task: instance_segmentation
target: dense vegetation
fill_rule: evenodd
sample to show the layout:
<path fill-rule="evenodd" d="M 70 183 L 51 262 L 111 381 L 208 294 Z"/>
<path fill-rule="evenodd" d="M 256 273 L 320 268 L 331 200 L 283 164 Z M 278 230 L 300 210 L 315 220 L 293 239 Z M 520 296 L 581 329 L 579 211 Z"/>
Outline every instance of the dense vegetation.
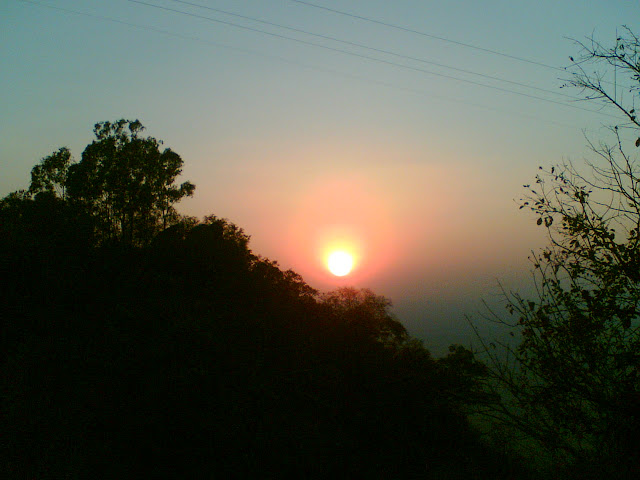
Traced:
<path fill-rule="evenodd" d="M 484 370 L 463 347 L 453 348 L 449 356 L 436 361 L 389 313 L 390 301 L 370 291 L 347 288 L 321 295 L 291 271 L 282 271 L 277 263 L 251 253 L 248 236 L 231 222 L 211 215 L 202 221 L 177 215 L 171 204 L 195 188 L 190 184 L 172 185 L 183 164 L 175 152 L 158 153 L 158 141 L 138 137 L 140 122 L 121 121 L 96 125 L 96 138 L 76 164 L 63 148 L 34 166 L 30 190 L 12 193 L 0 202 L 0 263 L 4 281 L 2 309 L 3 407 L 7 478 L 204 478 L 511 478 L 520 468 L 484 446 L 465 418 L 465 404 L 481 396 L 478 386 Z"/>

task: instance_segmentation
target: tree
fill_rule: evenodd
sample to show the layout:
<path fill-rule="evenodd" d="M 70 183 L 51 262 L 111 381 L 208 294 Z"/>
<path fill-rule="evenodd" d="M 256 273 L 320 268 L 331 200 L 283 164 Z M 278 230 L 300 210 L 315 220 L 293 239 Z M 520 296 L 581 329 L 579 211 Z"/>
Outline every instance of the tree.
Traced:
<path fill-rule="evenodd" d="M 178 218 L 173 205 L 184 197 L 193 195 L 196 186 L 187 181 L 178 186 L 173 183 L 182 170 L 183 161 L 179 155 L 170 149 L 160 150 L 161 142 L 152 137 L 143 138 L 138 135 L 145 129 L 140 122 L 123 119 L 113 123 L 107 122 L 97 123 L 94 128 L 95 140 L 85 148 L 80 162 L 70 166 L 67 180 L 69 199 L 85 206 L 97 220 L 100 232 L 105 240 L 117 240 L 130 245 L 146 245 L 160 229 L 164 229 Z"/>
<path fill-rule="evenodd" d="M 38 165 L 34 166 L 31 172 L 31 183 L 29 189 L 29 193 L 33 195 L 40 193 L 50 193 L 65 200 L 68 171 L 72 163 L 72 156 L 70 151 L 67 147 L 63 147 L 50 155 L 42 159 Z"/>
<path fill-rule="evenodd" d="M 578 476 L 637 478 L 640 472 L 637 460 L 640 449 L 640 174 L 636 155 L 629 154 L 628 129 L 638 134 L 638 122 L 633 105 L 640 88 L 640 41 L 629 29 L 610 49 L 595 41 L 580 44 L 583 53 L 577 60 L 568 85 L 581 88 L 591 100 L 604 102 L 623 114 L 623 121 L 612 128 L 613 144 L 589 142 L 596 159 L 588 163 L 586 172 L 570 163 L 541 170 L 520 207 L 532 209 L 538 225 L 548 230 L 549 245 L 533 257 L 537 296 L 529 298 L 514 292 L 506 293 L 507 309 L 514 321 L 495 316 L 497 320 L 519 330 L 522 339 L 517 347 L 505 346 L 509 354 L 506 360 L 488 347 L 493 376 L 498 382 L 497 391 L 509 393 L 490 410 L 492 416 L 515 427 L 536 439 L 553 454 L 570 460 L 571 468 L 583 467 Z M 606 74 L 612 68 L 617 70 L 617 81 L 631 83 L 627 97 L 615 93 L 616 84 L 609 82 Z M 589 73 L 584 65 L 606 66 L 608 70 Z"/>
<path fill-rule="evenodd" d="M 322 303 L 332 314 L 337 316 L 356 338 L 364 338 L 373 339 L 389 345 L 397 345 L 407 339 L 407 332 L 403 325 L 394 318 L 388 310 L 391 305 L 391 301 L 384 297 L 376 294 L 368 289 L 357 289 L 350 287 L 343 287 L 326 294 L 322 297 Z"/>
<path fill-rule="evenodd" d="M 636 131 L 640 126 L 640 121 L 635 110 L 635 104 L 634 99 L 640 90 L 640 38 L 627 27 L 623 27 L 625 32 L 624 36 L 617 37 L 614 47 L 606 47 L 592 37 L 587 43 L 577 42 L 582 50 L 582 56 L 576 61 L 573 57 L 569 57 L 573 64 L 573 77 L 569 80 L 568 85 L 582 90 L 588 100 L 594 100 L 599 101 L 623 115 L 624 122 L 613 128 L 617 129 L 621 128 Z M 606 65 L 609 75 L 613 69 L 614 75 L 612 82 L 603 71 L 587 72 L 582 66 L 583 62 L 599 65 Z M 630 81 L 629 85 L 622 87 L 618 90 L 617 71 L 621 73 L 621 82 Z M 626 89 L 631 97 L 625 99 L 623 94 Z M 640 147 L 640 136 L 635 141 L 635 146 Z"/>

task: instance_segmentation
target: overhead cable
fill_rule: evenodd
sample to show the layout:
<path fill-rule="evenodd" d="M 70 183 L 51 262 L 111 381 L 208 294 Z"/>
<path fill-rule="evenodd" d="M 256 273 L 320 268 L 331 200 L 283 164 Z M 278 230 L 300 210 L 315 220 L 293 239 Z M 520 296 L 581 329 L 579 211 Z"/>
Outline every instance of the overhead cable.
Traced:
<path fill-rule="evenodd" d="M 364 49 L 375 52 L 439 67 L 470 75 L 514 85 L 568 98 L 574 100 L 580 100 L 580 98 L 560 92 L 538 87 L 524 83 L 460 68 L 432 61 L 366 45 L 334 37 L 276 23 L 241 14 L 236 13 L 184 0 L 170 0 L 174 2 L 187 5 L 255 22 L 275 27 L 282 29 L 344 44 Z"/>
<path fill-rule="evenodd" d="M 316 4 L 311 2 L 299 0 L 291 0 L 292 2 L 327 11 L 337 14 L 376 24 L 414 34 L 472 49 L 522 62 L 531 64 L 554 70 L 564 71 L 564 68 L 555 66 L 494 50 L 466 43 L 436 35 L 390 23 L 377 20 L 360 15 L 350 13 Z"/>
<path fill-rule="evenodd" d="M 598 113 L 616 118 L 615 116 L 575 105 L 501 87 L 490 85 L 475 81 L 461 78 L 408 65 L 406 65 L 359 53 L 349 51 L 316 43 L 268 31 L 198 14 L 163 6 L 158 5 L 139 0 L 128 0 L 129 2 L 149 7 L 205 20 L 278 38 L 310 46 L 340 53 L 396 67 L 402 68 L 456 81 L 529 98 L 566 107 L 593 113 Z"/>

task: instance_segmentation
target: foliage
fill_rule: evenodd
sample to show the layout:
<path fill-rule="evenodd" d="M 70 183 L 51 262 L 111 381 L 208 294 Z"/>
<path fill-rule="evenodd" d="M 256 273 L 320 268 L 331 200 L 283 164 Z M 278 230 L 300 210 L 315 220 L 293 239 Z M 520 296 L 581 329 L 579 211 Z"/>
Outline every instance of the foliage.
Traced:
<path fill-rule="evenodd" d="M 507 308 L 522 336 L 518 347 L 506 347 L 512 358 L 502 359 L 488 349 L 493 363 L 492 375 L 499 381 L 498 391 L 507 392 L 502 403 L 492 406 L 491 414 L 536 439 L 552 453 L 570 464 L 578 478 L 622 477 L 635 478 L 640 474 L 636 458 L 640 452 L 640 238 L 640 172 L 636 156 L 627 153 L 626 130 L 639 126 L 632 104 L 640 85 L 640 42 L 628 29 L 628 37 L 617 39 L 615 46 L 607 49 L 595 41 L 582 45 L 584 56 L 577 60 L 574 75 L 569 84 L 584 89 L 590 99 L 602 99 L 623 113 L 626 120 L 612 129 L 614 145 L 589 143 L 598 160 L 588 164 L 588 174 L 571 164 L 541 170 L 534 185 L 524 185 L 531 193 L 522 200 L 521 208 L 530 208 L 537 217 L 536 223 L 548 230 L 550 245 L 532 257 L 538 295 L 532 299 L 514 292 L 507 295 Z M 584 62 L 618 68 L 618 81 L 623 77 L 634 85 L 627 105 L 611 91 L 614 87 L 599 73 L 587 74 Z"/>
<path fill-rule="evenodd" d="M 147 235 L 160 228 L 164 209 L 156 203 L 172 174 L 156 174 L 157 142 L 138 138 L 139 121 L 96 125 L 97 140 L 86 149 L 81 163 L 71 164 L 67 149 L 60 150 L 37 165 L 30 190 L 15 192 L 0 201 L 0 276 L 4 281 L 0 315 L 4 323 L 0 342 L 4 453 L 2 478 L 90 478 L 98 474 L 107 478 L 469 478 L 512 478 L 515 473 L 528 473 L 516 462 L 507 462 L 484 445 L 465 419 L 463 398 L 474 398 L 478 365 L 465 349 L 455 348 L 449 357 L 438 361 L 390 314 L 391 301 L 366 289 L 344 288 L 321 295 L 292 270 L 282 270 L 277 262 L 255 255 L 249 247 L 250 236 L 229 220 L 212 215 L 204 218 L 178 217 L 147 241 Z M 167 181 L 143 193 L 158 175 Z M 107 241 L 113 233 L 119 241 Z"/>
<path fill-rule="evenodd" d="M 40 192 L 34 197 L 27 191 L 12 192 L 0 201 L 0 257 L 9 258 L 23 252 L 25 262 L 37 259 L 44 259 L 57 255 L 67 255 L 77 249 L 84 251 L 94 243 L 92 221 L 84 211 L 56 196 L 55 192 L 49 191 Z"/>
<path fill-rule="evenodd" d="M 193 195 L 196 186 L 187 181 L 178 186 L 173 183 L 182 170 L 183 161 L 179 155 L 170 149 L 160 150 L 161 142 L 152 137 L 143 138 L 138 135 L 145 129 L 138 120 L 120 120 L 114 123 L 104 122 L 97 123 L 94 128 L 95 140 L 85 148 L 80 162 L 69 167 L 67 182 L 69 198 L 82 205 L 94 216 L 101 237 L 106 241 L 118 240 L 127 245 L 143 245 L 148 243 L 154 235 L 174 222 L 177 217 L 173 205 L 184 197 Z"/>
<path fill-rule="evenodd" d="M 12 282 L 0 312 L 8 321 L 1 342 L 7 360 L 3 365 L 9 478 L 87 477 L 99 471 L 106 477 L 193 476 L 287 477 L 324 478 L 368 476 L 379 478 L 441 478 L 455 471 L 454 478 L 485 478 L 487 469 L 509 475 L 497 457 L 480 443 L 447 392 L 465 388 L 456 377 L 443 371 L 419 342 L 407 339 L 394 344 L 378 340 L 388 325 L 401 333 L 405 330 L 385 312 L 389 301 L 368 291 L 344 291 L 327 294 L 328 304 L 294 272 L 281 270 L 276 263 L 254 255 L 247 246 L 248 237 L 228 220 L 210 217 L 202 223 L 187 220 L 168 229 L 149 246 L 136 249 L 106 246 L 47 257 L 28 257 L 21 244 L 2 237 L 8 253 L 2 265 L 12 272 Z M 355 318 L 361 323 L 355 336 L 351 326 Z M 27 199 L 22 208 L 29 209 L 37 200 Z"/>
<path fill-rule="evenodd" d="M 356 289 L 352 287 L 343 287 L 323 295 L 322 303 L 332 315 L 337 315 L 346 320 L 345 324 L 355 336 L 366 336 L 377 340 L 385 344 L 396 345 L 407 339 L 407 332 L 403 325 L 390 314 L 391 301 L 382 296 L 377 295 L 368 289 Z"/>
<path fill-rule="evenodd" d="M 486 393 L 486 383 L 489 377 L 489 372 L 487 366 L 476 358 L 474 352 L 461 345 L 455 344 L 449 347 L 449 353 L 444 357 L 438 360 L 438 366 L 443 372 L 446 375 L 453 379 L 447 391 L 452 402 L 456 402 L 463 407 L 472 411 L 476 409 L 478 405 L 483 405 L 495 401 L 495 396 Z"/>
<path fill-rule="evenodd" d="M 29 193 L 33 195 L 44 192 L 52 194 L 63 199 L 66 197 L 66 188 L 69 168 L 73 162 L 70 150 L 66 147 L 62 147 L 57 151 L 42 159 L 38 165 L 34 166 L 31 172 L 31 183 L 29 189 Z"/>

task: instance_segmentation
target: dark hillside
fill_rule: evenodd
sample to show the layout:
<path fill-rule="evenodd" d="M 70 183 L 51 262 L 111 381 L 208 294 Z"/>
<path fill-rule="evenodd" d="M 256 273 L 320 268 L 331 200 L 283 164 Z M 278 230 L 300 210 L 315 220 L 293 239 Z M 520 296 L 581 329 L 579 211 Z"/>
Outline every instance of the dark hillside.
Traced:
<path fill-rule="evenodd" d="M 34 199 L 5 199 L 2 210 L 3 336 L 6 422 L 9 478 L 165 477 L 278 478 L 287 475 L 329 478 L 471 478 L 504 477 L 497 459 L 479 444 L 452 396 L 466 387 L 461 377 L 439 365 L 420 344 L 407 338 L 404 328 L 387 313 L 388 301 L 367 290 L 345 289 L 322 297 L 293 272 L 280 270 L 276 263 L 254 256 L 247 246 L 248 237 L 232 223 L 212 217 L 199 224 L 184 222 L 163 232 L 145 248 L 118 244 L 95 246 L 90 228 L 81 228 L 80 215 L 62 201 L 43 195 Z"/>
<path fill-rule="evenodd" d="M 141 122 L 123 120 L 95 124 L 95 138 L 76 164 L 67 148 L 61 148 L 34 166 L 30 188 L 0 199 L 0 263 L 2 286 L 3 413 L 5 422 L 6 478 L 284 478 L 513 478 L 514 464 L 484 448 L 467 423 L 464 405 L 477 399 L 483 369 L 464 348 L 454 349 L 449 357 L 436 361 L 389 312 L 390 301 L 366 289 L 344 288 L 321 296 L 293 271 L 282 271 L 277 263 L 252 254 L 248 236 L 237 225 L 214 216 L 199 220 L 178 215 L 173 205 L 196 189 L 190 182 L 175 184 L 183 163 L 179 156 L 152 137 L 141 138 Z"/>

